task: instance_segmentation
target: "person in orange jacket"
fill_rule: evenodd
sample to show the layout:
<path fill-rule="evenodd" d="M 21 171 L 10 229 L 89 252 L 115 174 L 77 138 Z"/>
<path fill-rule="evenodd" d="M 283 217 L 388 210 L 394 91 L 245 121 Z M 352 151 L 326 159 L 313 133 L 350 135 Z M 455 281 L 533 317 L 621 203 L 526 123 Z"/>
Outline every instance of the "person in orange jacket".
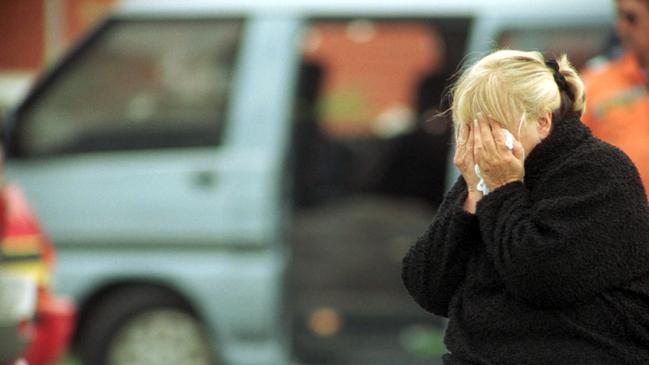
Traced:
<path fill-rule="evenodd" d="M 595 136 L 620 148 L 632 159 L 638 169 L 646 191 L 649 191 L 649 95 L 648 91 L 649 53 L 649 0 L 615 0 L 617 11 L 616 32 L 622 43 L 623 51 L 620 57 L 592 67 L 582 74 L 586 87 L 587 107 L 582 119 L 585 124 L 589 126 Z"/>

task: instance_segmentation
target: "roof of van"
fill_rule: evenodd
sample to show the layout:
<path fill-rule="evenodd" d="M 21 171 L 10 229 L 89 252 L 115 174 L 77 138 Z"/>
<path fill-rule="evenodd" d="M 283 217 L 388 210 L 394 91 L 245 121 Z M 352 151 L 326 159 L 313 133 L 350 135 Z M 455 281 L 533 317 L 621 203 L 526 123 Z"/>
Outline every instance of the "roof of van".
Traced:
<path fill-rule="evenodd" d="M 486 14 L 497 14 L 501 16 L 544 17 L 612 17 L 614 8 L 614 0 L 398 0 L 263 0 L 154 0 L 125 0 L 117 9 L 117 13 L 123 15 L 158 16 L 181 15 L 205 15 L 223 13 L 254 14 L 272 13 L 279 14 L 299 14 L 309 16 L 328 16 L 362 14 L 382 16 L 414 16 L 430 14 L 463 15 Z"/>

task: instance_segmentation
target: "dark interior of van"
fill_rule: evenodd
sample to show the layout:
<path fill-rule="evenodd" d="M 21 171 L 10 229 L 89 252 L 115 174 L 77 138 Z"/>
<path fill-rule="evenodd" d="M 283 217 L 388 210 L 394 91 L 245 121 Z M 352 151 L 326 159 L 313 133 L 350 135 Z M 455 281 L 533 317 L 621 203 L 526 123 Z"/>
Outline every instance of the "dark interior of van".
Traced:
<path fill-rule="evenodd" d="M 430 353 L 431 348 L 440 348 L 443 324 L 416 306 L 400 283 L 401 258 L 431 220 L 446 188 L 447 166 L 453 133 L 448 108 L 447 86 L 462 60 L 469 24 L 467 19 L 438 20 L 407 19 L 335 20 L 314 20 L 306 42 L 297 90 L 291 159 L 293 207 L 289 235 L 292 252 L 290 300 L 293 307 L 294 352 L 302 363 L 333 364 L 359 364 L 429 363 L 441 354 Z M 437 343 L 420 347 L 421 338 Z"/>

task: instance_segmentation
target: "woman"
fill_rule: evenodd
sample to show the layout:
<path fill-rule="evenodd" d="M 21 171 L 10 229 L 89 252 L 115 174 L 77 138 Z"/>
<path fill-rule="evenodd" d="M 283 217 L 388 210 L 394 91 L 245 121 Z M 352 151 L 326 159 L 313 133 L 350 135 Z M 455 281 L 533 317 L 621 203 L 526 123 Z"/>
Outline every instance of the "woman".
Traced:
<path fill-rule="evenodd" d="M 486 56 L 464 72 L 453 89 L 452 115 L 458 132 L 454 162 L 462 175 L 447 194 L 433 222 L 404 258 L 403 281 L 416 302 L 430 312 L 449 318 L 445 341 L 449 353 L 443 356 L 444 364 L 589 364 L 649 364 L 649 210 L 644 190 L 635 167 L 621 151 L 595 138 L 579 119 L 584 107 L 584 87 L 576 72 L 564 56 L 557 60 L 546 61 L 540 53 L 502 50 Z M 509 149 L 502 129 L 510 131 L 515 138 Z M 486 194 L 477 189 L 482 178 Z"/>

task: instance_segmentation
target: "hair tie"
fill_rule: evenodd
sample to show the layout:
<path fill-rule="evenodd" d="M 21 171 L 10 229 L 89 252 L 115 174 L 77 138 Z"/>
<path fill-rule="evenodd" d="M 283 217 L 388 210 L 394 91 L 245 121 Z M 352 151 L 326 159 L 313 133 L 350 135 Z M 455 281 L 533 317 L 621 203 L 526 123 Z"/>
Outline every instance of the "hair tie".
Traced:
<path fill-rule="evenodd" d="M 554 80 L 558 87 L 560 91 L 564 91 L 570 99 L 574 101 L 574 97 L 572 92 L 570 89 L 567 81 L 563 74 L 561 74 L 559 65 L 556 60 L 552 59 L 545 62 L 546 66 L 553 70 L 553 76 Z"/>

